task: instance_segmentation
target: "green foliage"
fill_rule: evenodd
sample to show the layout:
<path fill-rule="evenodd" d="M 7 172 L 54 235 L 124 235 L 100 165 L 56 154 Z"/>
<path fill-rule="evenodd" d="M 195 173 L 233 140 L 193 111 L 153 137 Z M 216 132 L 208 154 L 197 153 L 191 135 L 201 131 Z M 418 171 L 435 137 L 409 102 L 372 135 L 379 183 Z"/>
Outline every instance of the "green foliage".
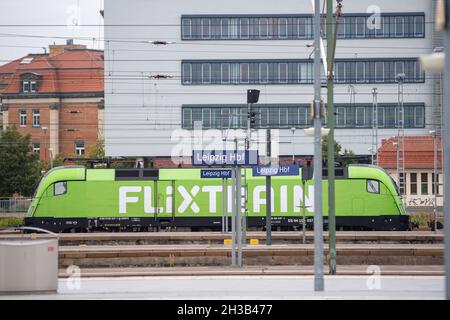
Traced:
<path fill-rule="evenodd" d="M 429 214 L 423 213 L 419 213 L 417 214 L 411 214 L 410 219 L 411 224 L 414 226 L 419 227 L 428 227 L 430 220 L 431 220 Z"/>
<path fill-rule="evenodd" d="M 334 151 L 335 160 L 336 162 L 340 162 L 344 166 L 346 166 L 352 163 L 355 163 L 355 159 L 349 159 L 355 155 L 352 150 L 346 149 L 342 152 L 342 147 L 335 139 L 334 141 L 334 145 L 335 153 Z M 328 158 L 328 136 L 324 136 L 326 137 L 323 137 L 322 146 L 322 151 L 323 159 L 326 161 Z"/>
<path fill-rule="evenodd" d="M 110 168 L 115 169 L 135 168 L 135 164 L 134 163 L 126 162 L 115 162 L 110 165 Z"/>
<path fill-rule="evenodd" d="M 47 171 L 51 169 L 53 164 L 53 168 L 56 167 L 63 166 L 65 165 L 63 160 L 64 160 L 61 154 L 57 154 L 54 158 L 53 161 L 46 161 L 42 160 L 41 163 L 41 167 L 43 171 Z"/>
<path fill-rule="evenodd" d="M 1 133 L 0 138 L 0 197 L 9 197 L 16 193 L 25 196 L 32 196 L 41 176 L 41 164 L 37 155 L 33 154 L 31 150 L 30 135 L 22 136 L 15 127 L 10 127 Z"/>
<path fill-rule="evenodd" d="M 96 144 L 94 146 L 90 147 L 89 158 L 93 158 L 104 159 L 105 157 L 105 151 L 104 144 L 104 140 L 97 140 Z"/>
<path fill-rule="evenodd" d="M 24 221 L 23 218 L 12 217 L 8 217 L 6 218 L 0 219 L 0 228 L 8 228 L 17 227 L 23 225 Z"/>

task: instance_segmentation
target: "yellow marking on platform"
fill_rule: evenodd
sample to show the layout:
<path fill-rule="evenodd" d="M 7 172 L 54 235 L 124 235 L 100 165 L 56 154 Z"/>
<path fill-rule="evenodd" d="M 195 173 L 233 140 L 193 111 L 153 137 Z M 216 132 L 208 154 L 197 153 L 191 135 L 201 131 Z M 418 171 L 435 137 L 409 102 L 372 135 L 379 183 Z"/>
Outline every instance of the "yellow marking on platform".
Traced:
<path fill-rule="evenodd" d="M 250 239 L 250 245 L 259 245 L 259 240 L 257 239 Z"/>
<path fill-rule="evenodd" d="M 224 245 L 231 245 L 232 243 L 232 239 L 224 239 Z"/>

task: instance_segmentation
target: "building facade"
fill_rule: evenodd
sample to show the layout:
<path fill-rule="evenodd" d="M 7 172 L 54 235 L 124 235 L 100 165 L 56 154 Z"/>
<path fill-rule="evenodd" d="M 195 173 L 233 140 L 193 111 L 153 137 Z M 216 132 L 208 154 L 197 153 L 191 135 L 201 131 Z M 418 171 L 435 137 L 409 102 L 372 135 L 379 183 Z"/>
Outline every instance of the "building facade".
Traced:
<path fill-rule="evenodd" d="M 312 7 L 310 1 L 286 0 L 279 2 L 264 0 L 231 0 L 221 4 L 205 0 L 142 1 L 138 0 L 122 1 L 112 0 L 105 3 L 105 129 L 106 155 L 111 156 L 150 157 L 168 157 L 179 154 L 180 145 L 188 140 L 187 157 L 199 137 L 196 129 L 219 130 L 222 134 L 234 129 L 245 129 L 247 121 L 246 89 L 257 89 L 261 91 L 259 103 L 255 105 L 257 116 L 251 142 L 258 147 L 263 144 L 266 129 L 276 129 L 273 134 L 278 140 L 278 155 L 313 155 L 313 140 L 305 134 L 303 129 L 311 126 L 310 106 L 313 95 L 313 65 L 311 44 L 313 39 Z M 336 141 L 360 156 L 373 152 L 374 101 L 376 97 L 377 106 L 378 148 L 382 139 L 396 135 L 400 124 L 397 118 L 399 101 L 404 105 L 404 135 L 423 135 L 438 126 L 439 102 L 433 94 L 438 83 L 436 77 L 424 73 L 418 61 L 420 55 L 430 53 L 438 41 L 431 23 L 434 19 L 434 1 L 347 0 L 343 5 L 343 13 L 338 31 L 335 72 Z M 205 140 L 209 134 L 205 131 L 199 135 Z M 326 88 L 321 93 L 326 101 Z M 323 22 L 323 36 L 326 36 Z"/>
<path fill-rule="evenodd" d="M 104 107 L 103 82 L 103 52 L 89 49 L 82 45 L 75 45 L 70 41 L 65 45 L 51 45 L 47 54 L 30 54 L 0 67 L 0 95 L 2 102 L 2 123 L 3 129 L 14 126 L 23 134 L 30 134 L 33 151 L 39 155 L 40 159 L 48 161 L 60 153 L 64 157 L 86 154 L 89 147 L 95 145 L 98 139 L 103 139 L 103 111 Z"/>
<path fill-rule="evenodd" d="M 400 192 L 404 195 L 405 203 L 409 211 L 432 211 L 435 205 L 441 211 L 443 204 L 443 199 L 442 146 L 442 140 L 440 136 L 427 136 L 410 136 L 404 138 L 405 156 L 404 170 L 399 172 L 397 168 L 397 137 L 382 140 L 381 145 L 378 151 L 379 159 L 379 165 L 387 171 L 395 181 L 398 181 L 398 175 L 405 174 L 405 182 L 401 188 Z"/>

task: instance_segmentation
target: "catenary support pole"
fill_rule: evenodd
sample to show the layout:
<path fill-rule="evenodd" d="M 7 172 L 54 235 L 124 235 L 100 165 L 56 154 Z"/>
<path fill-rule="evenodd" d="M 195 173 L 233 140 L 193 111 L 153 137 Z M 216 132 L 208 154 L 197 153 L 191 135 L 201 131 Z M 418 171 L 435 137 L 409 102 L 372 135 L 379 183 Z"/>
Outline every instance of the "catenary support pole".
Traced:
<path fill-rule="evenodd" d="M 328 126 L 329 130 L 328 139 L 328 201 L 328 218 L 329 240 L 329 275 L 336 275 L 336 241 L 335 196 L 335 164 L 334 127 L 335 120 L 334 109 L 334 76 L 332 67 L 334 58 L 334 47 L 333 8 L 333 0 L 327 0 L 327 16 L 326 20 L 327 24 L 327 59 L 328 63 L 327 90 L 327 104 Z"/>
<path fill-rule="evenodd" d="M 236 231 L 237 233 L 236 226 L 236 204 L 235 206 L 236 200 L 236 167 L 232 167 L 232 187 L 231 191 L 232 201 L 232 224 L 231 228 L 232 234 L 232 265 L 233 267 L 237 266 L 236 255 Z"/>
<path fill-rule="evenodd" d="M 222 178 L 222 232 L 223 234 L 226 230 L 225 229 L 225 225 L 226 207 L 226 179 L 224 178 Z"/>
<path fill-rule="evenodd" d="M 315 272 L 314 283 L 314 291 L 324 291 L 323 252 L 323 227 L 322 204 L 322 138 L 321 133 L 322 129 L 321 108 L 321 66 L 320 43 L 320 24 L 321 20 L 320 5 L 320 0 L 315 0 L 314 3 L 314 214 L 314 268 Z"/>
<path fill-rule="evenodd" d="M 237 262 L 237 267 L 242 267 L 242 258 L 243 236 L 242 213 L 242 193 L 241 180 L 242 178 L 241 167 L 237 166 L 236 169 L 236 210 L 237 216 L 236 214 L 237 227 L 236 225 L 237 233 L 237 245 L 238 249 Z"/>
<path fill-rule="evenodd" d="M 444 95 L 443 116 L 444 132 L 442 136 L 444 148 L 443 149 L 443 159 L 444 181 L 444 192 L 443 196 L 444 204 L 444 209 L 445 247 L 445 259 L 446 281 L 446 299 L 450 300 L 450 29 L 449 27 L 444 30 L 445 61 L 444 78 Z"/>
<path fill-rule="evenodd" d="M 271 197 L 272 199 L 271 192 L 271 179 L 270 175 L 265 177 L 266 181 L 266 245 L 271 245 L 272 241 L 271 236 Z M 266 165 L 270 165 L 271 163 L 271 134 L 270 129 L 267 129 L 266 134 L 266 141 L 267 146 L 266 155 Z"/>

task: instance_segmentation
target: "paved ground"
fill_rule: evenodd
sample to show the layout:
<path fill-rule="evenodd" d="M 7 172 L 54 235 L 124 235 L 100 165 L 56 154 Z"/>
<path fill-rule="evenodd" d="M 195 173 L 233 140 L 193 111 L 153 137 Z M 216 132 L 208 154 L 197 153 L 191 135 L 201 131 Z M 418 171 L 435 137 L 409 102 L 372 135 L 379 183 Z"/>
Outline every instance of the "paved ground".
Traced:
<path fill-rule="evenodd" d="M 103 278 L 59 279 L 59 288 L 57 294 L 49 294 L 9 296 L 0 296 L 0 299 L 188 299 L 284 299 L 418 299 L 444 299 L 444 277 L 439 276 L 417 277 L 405 277 L 383 276 L 379 278 L 364 276 L 345 276 L 325 277 L 325 292 L 313 292 L 313 276 L 211 276 L 209 277 L 137 277 Z"/>
<path fill-rule="evenodd" d="M 79 274 L 83 277 L 124 277 L 137 276 L 144 277 L 148 276 L 159 277 L 164 276 L 168 277 L 181 276 L 282 276 L 309 276 L 314 275 L 314 268 L 312 265 L 304 266 L 246 266 L 239 268 L 221 266 L 171 267 L 143 267 L 121 268 L 83 268 L 79 269 Z M 443 265 L 382 265 L 377 267 L 364 265 L 337 265 L 337 275 L 354 276 L 366 276 L 376 272 L 382 275 L 399 276 L 444 276 L 445 272 Z M 72 275 L 73 269 L 60 269 L 59 274 L 60 278 L 66 278 Z M 328 266 L 324 266 L 324 274 L 328 274 Z"/>

